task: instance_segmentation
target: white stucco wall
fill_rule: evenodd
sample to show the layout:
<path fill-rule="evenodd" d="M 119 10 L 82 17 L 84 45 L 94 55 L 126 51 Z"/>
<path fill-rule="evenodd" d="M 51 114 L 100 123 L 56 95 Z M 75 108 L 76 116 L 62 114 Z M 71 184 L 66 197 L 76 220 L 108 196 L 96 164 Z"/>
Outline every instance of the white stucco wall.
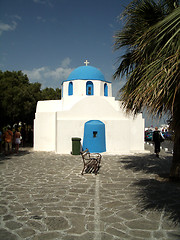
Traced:
<path fill-rule="evenodd" d="M 83 139 L 84 127 L 84 122 L 86 121 L 78 120 L 58 120 L 57 123 L 57 145 L 56 152 L 62 154 L 70 154 L 72 150 L 72 137 L 81 137 L 79 138 Z M 81 141 L 82 144 L 82 139 Z"/>
<path fill-rule="evenodd" d="M 133 153 L 134 152 L 141 150 L 144 150 L 144 136 L 145 122 L 143 118 L 142 119 L 142 114 L 138 114 L 137 116 L 130 121 L 130 137 L 131 135 L 130 142 L 130 149 Z"/>
<path fill-rule="evenodd" d="M 34 150 L 39 151 L 55 151 L 56 149 L 56 122 L 57 116 L 56 118 L 57 113 L 55 112 L 41 112 L 36 114 L 34 122 Z"/>
<path fill-rule="evenodd" d="M 138 152 L 142 152 L 144 149 L 144 138 L 143 140 L 144 134 L 141 128 L 141 124 L 138 124 L 138 121 L 134 120 L 124 120 L 126 119 L 118 120 L 107 120 L 103 119 L 98 119 L 104 123 L 105 123 L 106 145 L 106 153 L 113 153 L 120 154 L 118 153 Z M 62 154 L 70 154 L 72 150 L 72 137 L 81 137 L 81 144 L 83 144 L 84 124 L 90 119 L 78 120 L 61 120 L 63 119 L 57 121 L 57 145 L 56 152 Z M 130 128 L 130 125 L 133 124 L 133 121 L 136 121 L 135 127 L 136 131 Z M 133 134 L 135 133 L 135 139 Z M 137 131 L 140 130 L 140 132 Z"/>
<path fill-rule="evenodd" d="M 46 100 L 42 101 L 38 101 L 36 108 L 36 113 L 41 112 L 53 112 L 62 111 L 62 100 Z"/>
<path fill-rule="evenodd" d="M 82 139 L 81 143 L 83 143 L 84 125 L 88 120 L 100 120 L 105 124 L 106 138 L 106 151 L 110 153 L 124 153 L 134 151 L 144 151 L 144 119 L 142 119 L 142 114 L 140 114 L 135 118 L 132 116 L 127 116 L 124 111 L 120 107 L 120 102 L 116 101 L 111 97 L 99 97 L 95 96 L 79 97 L 71 97 L 62 98 L 62 100 L 38 102 L 37 107 L 36 117 L 34 121 L 34 149 L 38 151 L 54 151 L 63 154 L 69 154 L 72 149 L 72 137 L 79 137 Z M 70 99 L 74 99 L 74 101 L 70 101 Z"/>
<path fill-rule="evenodd" d="M 69 104 L 70 109 L 69 107 L 68 111 L 58 112 L 57 118 L 60 119 L 87 119 L 91 120 L 95 119 L 96 120 L 100 120 L 101 118 L 106 119 L 127 119 L 124 113 L 124 111 L 119 108 L 119 104 L 113 99 L 115 98 L 107 97 L 87 96 L 88 97 L 79 98 L 77 102 L 75 97 L 75 101 L 72 100 Z M 117 108 L 118 106 L 118 110 L 117 112 Z"/>

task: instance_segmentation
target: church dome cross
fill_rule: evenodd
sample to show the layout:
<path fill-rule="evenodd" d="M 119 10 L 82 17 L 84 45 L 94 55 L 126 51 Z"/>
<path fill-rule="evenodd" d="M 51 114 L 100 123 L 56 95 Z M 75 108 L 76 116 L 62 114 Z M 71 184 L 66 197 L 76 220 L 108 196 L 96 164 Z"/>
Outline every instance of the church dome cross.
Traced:
<path fill-rule="evenodd" d="M 86 60 L 84 63 L 87 67 L 89 63 L 91 63 Z"/>

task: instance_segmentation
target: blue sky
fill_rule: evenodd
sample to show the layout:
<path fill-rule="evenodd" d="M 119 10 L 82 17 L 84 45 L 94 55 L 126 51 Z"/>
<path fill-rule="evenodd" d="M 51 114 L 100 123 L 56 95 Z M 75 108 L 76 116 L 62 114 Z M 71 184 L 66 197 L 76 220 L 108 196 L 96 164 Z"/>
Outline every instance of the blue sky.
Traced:
<path fill-rule="evenodd" d="M 112 80 L 112 76 L 115 70 L 115 62 L 120 53 L 113 51 L 114 33 L 122 27 L 122 22 L 120 22 L 118 17 L 131 0 L 74 0 L 0 0 L 0 68 L 3 71 L 21 70 L 28 75 L 31 82 L 41 82 L 42 88 L 47 87 L 60 87 L 61 82 L 68 76 L 73 69 L 84 64 L 86 58 L 90 63 L 90 65 L 99 68 L 102 72 L 107 80 Z M 122 84 L 119 80 L 113 83 L 113 94 L 115 95 Z"/>
<path fill-rule="evenodd" d="M 21 70 L 28 75 L 30 82 L 40 82 L 43 88 L 47 87 L 60 88 L 62 81 L 66 79 L 72 70 L 84 64 L 85 59 L 89 61 L 91 66 L 94 66 L 101 70 L 104 75 L 106 80 L 111 81 L 117 65 L 115 65 L 117 58 L 123 52 L 113 52 L 113 45 L 114 41 L 113 36 L 115 32 L 121 29 L 123 23 L 120 19 L 120 15 L 131 0 L 45 0 L 0 0 L 0 69 L 3 71 L 16 71 Z M 124 84 L 124 80 L 112 81 L 113 97 L 117 95 L 118 91 Z M 146 125 L 150 127 L 152 120 L 147 118 Z"/>

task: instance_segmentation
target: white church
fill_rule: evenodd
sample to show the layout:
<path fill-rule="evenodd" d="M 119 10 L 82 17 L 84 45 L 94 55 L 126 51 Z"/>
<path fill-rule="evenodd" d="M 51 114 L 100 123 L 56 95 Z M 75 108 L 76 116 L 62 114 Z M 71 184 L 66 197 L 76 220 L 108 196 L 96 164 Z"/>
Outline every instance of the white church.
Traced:
<path fill-rule="evenodd" d="M 112 83 L 106 80 L 100 70 L 94 67 L 87 65 L 89 62 L 85 61 L 86 66 L 81 66 L 72 71 L 68 78 L 62 82 L 62 100 L 57 100 L 39 101 L 37 105 L 34 123 L 34 150 L 39 151 L 52 151 L 59 154 L 70 154 L 72 151 L 72 138 L 76 137 L 81 138 L 81 146 L 84 151 L 87 147 L 91 153 L 95 153 L 120 154 L 138 152 L 144 152 L 144 119 L 142 118 L 142 114 L 138 114 L 136 117 L 127 115 L 121 106 L 121 102 L 112 97 Z"/>

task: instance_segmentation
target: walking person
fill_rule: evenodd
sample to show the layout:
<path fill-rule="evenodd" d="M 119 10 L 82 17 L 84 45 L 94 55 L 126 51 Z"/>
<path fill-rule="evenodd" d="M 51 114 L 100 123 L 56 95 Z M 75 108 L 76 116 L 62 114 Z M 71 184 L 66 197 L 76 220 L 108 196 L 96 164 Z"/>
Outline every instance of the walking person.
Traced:
<path fill-rule="evenodd" d="M 155 152 L 157 157 L 159 157 L 160 149 L 160 143 L 164 141 L 164 136 L 163 138 L 162 134 L 158 129 L 158 127 L 155 127 L 155 131 L 153 132 L 153 136 L 154 148 L 154 152 Z"/>
<path fill-rule="evenodd" d="M 12 133 L 11 128 L 9 125 L 6 132 L 5 130 L 4 136 L 5 142 L 5 155 L 9 154 L 7 153 L 12 153 L 12 147 L 13 135 L 13 131 Z"/>
<path fill-rule="evenodd" d="M 18 128 L 19 127 L 16 127 L 15 138 L 15 150 L 17 154 L 19 150 L 19 144 L 21 143 L 20 138 L 21 134 Z"/>

